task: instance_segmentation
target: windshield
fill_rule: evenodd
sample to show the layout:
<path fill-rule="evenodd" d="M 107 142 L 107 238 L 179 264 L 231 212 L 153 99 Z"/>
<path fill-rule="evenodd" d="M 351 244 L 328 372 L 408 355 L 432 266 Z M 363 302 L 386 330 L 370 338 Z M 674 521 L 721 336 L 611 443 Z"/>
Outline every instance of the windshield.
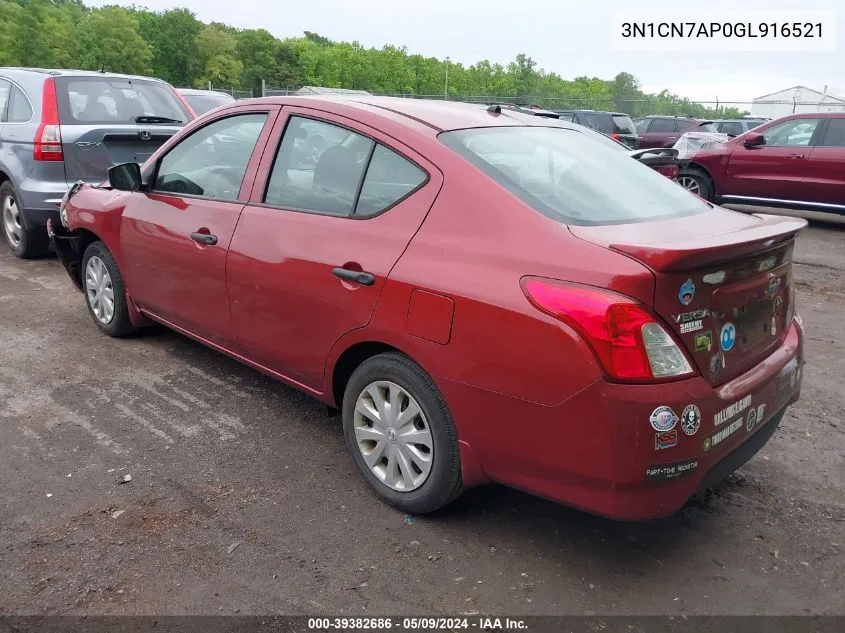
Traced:
<path fill-rule="evenodd" d="M 699 125 L 699 131 L 704 132 L 718 132 L 717 128 L 711 123 L 709 122 L 707 123 L 703 123 Z"/>
<path fill-rule="evenodd" d="M 601 142 L 589 135 L 563 128 L 543 127 L 496 127 L 442 132 L 439 137 L 442 142 L 482 170 L 491 178 L 538 211 L 560 222 L 577 225 L 615 224 L 638 222 L 696 214 L 710 208 L 704 201 L 686 191 L 671 180 L 633 159 L 614 145 Z"/>
<path fill-rule="evenodd" d="M 185 123 L 191 118 L 172 88 L 166 84 L 159 82 L 125 78 L 95 77 L 70 77 L 57 82 L 57 93 L 60 110 L 60 119 L 63 125 L 72 124 L 90 125 L 127 124 L 135 125 L 137 117 L 157 117 L 168 122 Z"/>
<path fill-rule="evenodd" d="M 211 110 L 220 106 L 229 104 L 235 102 L 234 98 L 224 94 L 206 93 L 208 94 L 183 94 L 183 96 L 195 113 L 200 116 Z"/>

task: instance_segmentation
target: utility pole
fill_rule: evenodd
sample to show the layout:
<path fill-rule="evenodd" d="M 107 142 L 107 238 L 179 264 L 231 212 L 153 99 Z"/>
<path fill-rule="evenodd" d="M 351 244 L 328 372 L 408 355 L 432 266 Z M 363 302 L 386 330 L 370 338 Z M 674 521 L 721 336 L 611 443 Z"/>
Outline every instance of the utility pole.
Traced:
<path fill-rule="evenodd" d="M 450 59 L 447 55 L 446 62 L 445 84 L 444 89 L 444 100 L 448 100 L 448 75 Z"/>

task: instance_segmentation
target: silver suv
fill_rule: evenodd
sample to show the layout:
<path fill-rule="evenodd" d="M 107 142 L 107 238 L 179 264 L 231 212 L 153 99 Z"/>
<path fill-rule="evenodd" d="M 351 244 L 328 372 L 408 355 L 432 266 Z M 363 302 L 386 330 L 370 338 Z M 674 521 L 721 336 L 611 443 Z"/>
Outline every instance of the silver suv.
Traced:
<path fill-rule="evenodd" d="M 58 205 L 69 186 L 80 180 L 92 183 L 103 182 L 110 166 L 127 162 L 143 163 L 156 149 L 194 117 L 193 112 L 169 84 L 150 78 L 88 71 L 0 68 L 0 215 L 5 239 L 14 254 L 23 258 L 43 256 L 49 244 L 45 228 L 48 217 L 58 223 Z"/>

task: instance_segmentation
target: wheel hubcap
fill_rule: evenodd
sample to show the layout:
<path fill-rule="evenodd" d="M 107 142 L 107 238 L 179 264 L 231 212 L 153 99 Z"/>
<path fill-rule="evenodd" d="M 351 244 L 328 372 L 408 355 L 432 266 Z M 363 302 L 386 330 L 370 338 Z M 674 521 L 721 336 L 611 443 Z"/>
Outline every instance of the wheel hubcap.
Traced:
<path fill-rule="evenodd" d="M 395 491 L 408 492 L 419 488 L 430 474 L 433 456 L 433 442 L 430 428 L 422 411 L 415 399 L 403 388 L 395 383 L 387 381 L 378 381 L 370 384 L 362 391 L 356 402 L 354 416 L 354 430 L 356 442 L 365 462 L 375 476 L 385 485 Z"/>
<path fill-rule="evenodd" d="M 697 195 L 700 195 L 700 186 L 698 182 L 693 178 L 687 176 L 683 176 L 679 178 L 679 184 L 687 190 Z"/>
<path fill-rule="evenodd" d="M 104 262 L 98 256 L 91 256 L 86 266 L 85 283 L 89 306 L 96 319 L 106 326 L 112 321 L 114 314 L 114 292 L 111 278 Z"/>
<path fill-rule="evenodd" d="M 3 225 L 6 236 L 11 245 L 16 248 L 20 245 L 22 237 L 22 224 L 19 210 L 15 200 L 12 196 L 8 195 L 2 200 Z"/>

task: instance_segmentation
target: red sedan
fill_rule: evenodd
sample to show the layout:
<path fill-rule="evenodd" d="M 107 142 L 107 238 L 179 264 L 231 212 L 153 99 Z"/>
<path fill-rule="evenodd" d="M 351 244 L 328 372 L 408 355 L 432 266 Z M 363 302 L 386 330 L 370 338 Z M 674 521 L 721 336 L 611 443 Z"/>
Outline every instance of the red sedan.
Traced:
<path fill-rule="evenodd" d="M 382 499 L 406 512 L 428 513 L 452 501 L 467 486 L 496 481 L 605 516 L 637 520 L 674 513 L 695 493 L 741 466 L 769 439 L 800 390 L 803 336 L 795 305 L 791 262 L 795 235 L 806 225 L 798 219 L 740 214 L 713 206 L 628 156 L 595 132 L 571 124 L 474 105 L 357 96 L 345 98 L 295 97 L 247 101 L 223 107 L 190 124 L 140 167 L 132 163 L 111 169 L 108 186 L 73 188 L 61 206 L 62 226 L 50 226 L 53 243 L 98 327 L 109 336 L 122 336 L 150 322 L 161 323 L 320 399 L 340 411 L 348 449 L 360 472 Z"/>

